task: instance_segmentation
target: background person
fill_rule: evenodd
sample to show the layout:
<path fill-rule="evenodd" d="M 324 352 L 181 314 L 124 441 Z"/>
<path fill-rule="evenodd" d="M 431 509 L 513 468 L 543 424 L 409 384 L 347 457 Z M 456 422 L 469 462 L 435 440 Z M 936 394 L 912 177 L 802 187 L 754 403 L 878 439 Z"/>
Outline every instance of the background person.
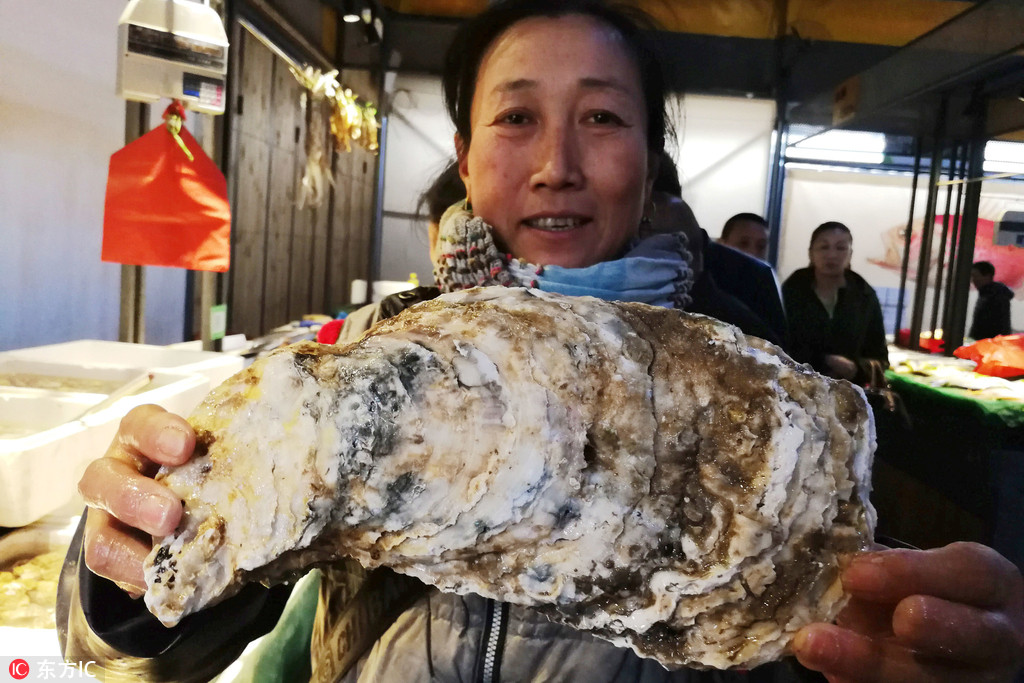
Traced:
<path fill-rule="evenodd" d="M 689 308 L 691 310 L 724 320 L 734 319 L 725 306 L 743 305 L 763 324 L 757 327 L 749 326 L 742 331 L 775 343 L 787 349 L 787 324 L 778 283 L 773 269 L 766 263 L 737 250 L 725 247 L 709 238 L 707 232 L 701 228 L 691 208 L 681 197 L 682 191 L 675 162 L 667 152 L 662 152 L 653 186 L 654 209 L 652 220 L 645 228 L 653 233 L 685 232 L 692 247 L 695 270 L 698 274 L 694 287 L 720 290 L 722 294 L 705 296 L 702 300 L 715 302 L 715 308 Z"/>
<path fill-rule="evenodd" d="M 440 172 L 420 197 L 419 206 L 426 208 L 428 220 L 428 237 L 430 248 L 430 258 L 432 263 L 437 260 L 436 246 L 438 241 L 438 235 L 441 218 L 449 207 L 466 197 L 465 187 L 459 174 L 458 164 L 457 160 L 453 160 Z"/>
<path fill-rule="evenodd" d="M 783 283 L 782 292 L 789 324 L 789 338 L 791 354 L 795 360 L 808 363 L 821 373 L 863 385 L 872 377 L 870 362 L 875 361 L 885 369 L 889 367 L 886 341 L 881 307 L 873 288 L 859 275 L 850 269 L 852 254 L 852 235 L 848 227 L 838 221 L 822 223 L 812 233 L 809 249 L 810 266 L 796 271 Z"/>
<path fill-rule="evenodd" d="M 994 280 L 995 270 L 994 265 L 987 261 L 977 261 L 971 267 L 971 282 L 978 291 L 969 336 L 976 340 L 992 338 L 998 335 L 1007 335 L 1012 334 L 1010 303 L 1015 294 L 1004 284 Z"/>
<path fill-rule="evenodd" d="M 445 77 L 446 98 L 455 127 L 460 171 L 468 201 L 449 209 L 441 220 L 436 281 L 446 292 L 478 284 L 530 284 L 549 291 L 586 293 L 688 307 L 693 276 L 684 240 L 665 234 L 638 239 L 653 180 L 652 158 L 664 148 L 664 94 L 656 66 L 636 25 L 601 4 L 582 0 L 526 0 L 492 5 L 456 33 Z M 313 677 L 317 680 L 478 680 L 485 658 L 484 636 L 491 623 L 504 640 L 496 651 L 497 680 L 746 681 L 753 673 L 665 671 L 660 665 L 585 633 L 552 623 L 530 609 L 468 596 L 444 594 L 388 572 L 369 574 L 348 562 L 325 570 L 313 639 Z M 930 552 L 864 554 L 853 560 L 843 582 L 856 598 L 841 625 L 816 624 L 801 630 L 794 647 L 801 662 L 847 680 L 908 680 L 911 675 L 964 673 L 990 676 L 1014 669 L 1021 660 L 1021 579 L 1015 569 L 995 552 L 970 543 Z M 90 506 L 83 552 L 90 569 L 131 590 L 143 589 L 141 565 L 154 536 L 172 532 L 181 516 L 180 500 L 150 477 L 156 464 L 179 464 L 191 457 L 195 441 L 188 423 L 151 405 L 128 414 L 107 456 L 92 463 L 79 485 Z M 201 639 L 208 651 L 219 652 L 246 635 L 234 623 L 228 637 L 208 625 L 206 612 L 193 615 L 155 649 L 147 641 L 154 620 L 139 608 L 96 615 L 89 625 L 132 645 L 132 654 L 158 657 L 151 670 L 165 676 L 175 665 L 183 678 L 208 678 L 209 662 L 188 652 L 188 643 Z M 93 603 L 98 578 L 83 566 L 61 582 L 71 609 Z M 247 603 L 228 600 L 213 608 L 247 621 Z M 477 244 L 476 256 L 460 247 Z"/>
<path fill-rule="evenodd" d="M 729 218 L 724 225 L 718 242 L 750 255 L 762 261 L 767 261 L 768 253 L 769 225 L 763 217 L 753 213 L 739 213 Z"/>

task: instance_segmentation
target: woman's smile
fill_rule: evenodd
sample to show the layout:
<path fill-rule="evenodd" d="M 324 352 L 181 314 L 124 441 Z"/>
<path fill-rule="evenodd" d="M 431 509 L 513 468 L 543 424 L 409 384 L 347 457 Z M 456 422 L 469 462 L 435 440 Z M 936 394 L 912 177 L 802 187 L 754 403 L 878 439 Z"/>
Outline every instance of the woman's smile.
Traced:
<path fill-rule="evenodd" d="M 546 232 L 565 232 L 575 230 L 581 228 L 590 223 L 590 219 L 578 216 L 539 216 L 525 219 L 522 223 L 529 228 Z"/>

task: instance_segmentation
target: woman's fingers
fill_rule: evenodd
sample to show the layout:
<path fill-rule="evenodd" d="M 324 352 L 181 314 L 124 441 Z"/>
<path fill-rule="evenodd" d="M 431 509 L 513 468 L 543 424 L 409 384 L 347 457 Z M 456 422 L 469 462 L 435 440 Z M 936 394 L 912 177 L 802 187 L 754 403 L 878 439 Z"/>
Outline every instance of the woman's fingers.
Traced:
<path fill-rule="evenodd" d="M 1020 659 L 1022 649 L 1021 636 L 1006 614 L 927 596 L 917 595 L 904 600 L 895 608 L 892 621 L 894 634 L 898 642 L 923 655 L 969 664 L 992 667 L 1012 665 Z"/>
<path fill-rule="evenodd" d="M 893 636 L 893 609 L 896 605 L 891 605 L 864 601 L 856 598 L 852 598 L 836 619 L 836 623 L 842 627 L 866 635 L 877 637 Z"/>
<path fill-rule="evenodd" d="M 180 522 L 181 502 L 173 492 L 150 478 L 160 465 L 178 465 L 188 460 L 195 448 L 195 433 L 183 418 L 169 413 L 157 406 L 147 405 L 133 409 L 122 420 L 115 438 L 104 457 L 90 463 L 79 483 L 79 490 L 90 507 L 87 518 L 84 545 L 86 565 L 95 573 L 112 580 L 130 593 L 144 592 L 143 562 L 152 545 L 150 535 L 162 536 L 171 533 Z"/>
<path fill-rule="evenodd" d="M 117 434 L 106 455 L 112 457 L 135 463 L 140 470 L 147 469 L 150 464 L 165 465 L 178 465 L 187 461 L 192 454 L 195 446 L 195 434 L 188 422 L 182 417 L 168 412 L 156 405 L 144 405 L 133 409 L 122 419 Z"/>
<path fill-rule="evenodd" d="M 890 683 L 897 680 L 903 683 L 980 683 L 1004 680 L 1006 674 L 952 666 L 945 662 L 936 662 L 921 656 L 894 642 L 861 635 L 839 627 L 825 624 L 815 624 L 799 630 L 793 644 L 794 653 L 801 664 L 810 669 L 823 672 L 830 681 L 855 681 L 859 683 Z"/>
<path fill-rule="evenodd" d="M 141 594 L 146 590 L 143 572 L 143 561 L 150 551 L 151 543 L 149 537 L 123 524 L 103 510 L 92 509 L 87 512 L 86 527 L 86 540 L 84 546 L 86 564 L 92 572 L 111 580 L 130 593 Z"/>
<path fill-rule="evenodd" d="M 955 543 L 938 549 L 923 551 L 897 549 L 860 555 L 854 559 L 844 572 L 842 579 L 844 588 L 858 598 L 867 601 L 895 604 L 912 595 L 927 595 L 984 608 L 998 608 L 1022 600 L 1021 576 L 1015 566 L 991 548 L 972 543 Z"/>
<path fill-rule="evenodd" d="M 825 673 L 830 681 L 1009 681 L 1024 656 L 1024 589 L 1018 569 L 992 549 L 972 543 L 957 543 L 931 551 L 893 550 L 865 554 L 855 558 L 843 573 L 843 587 L 853 595 L 850 604 L 837 620 L 839 625 L 814 624 L 800 631 L 794 641 L 794 651 L 803 665 Z"/>
<path fill-rule="evenodd" d="M 175 465 L 187 461 L 195 447 L 195 435 L 189 424 L 183 418 L 172 414 L 157 406 L 148 405 L 135 408 L 122 419 L 118 432 L 105 457 L 90 463 L 79 483 L 79 489 L 88 505 L 103 510 L 126 525 L 140 529 L 152 535 L 166 535 L 175 529 L 181 517 L 180 500 L 168 489 L 147 476 L 159 465 Z"/>
<path fill-rule="evenodd" d="M 79 490 L 88 505 L 106 512 L 128 526 L 140 529 L 150 534 L 159 536 L 169 534 L 176 528 L 181 516 L 181 502 L 169 489 L 138 472 L 133 465 L 116 458 L 104 457 L 90 463 L 79 483 Z"/>

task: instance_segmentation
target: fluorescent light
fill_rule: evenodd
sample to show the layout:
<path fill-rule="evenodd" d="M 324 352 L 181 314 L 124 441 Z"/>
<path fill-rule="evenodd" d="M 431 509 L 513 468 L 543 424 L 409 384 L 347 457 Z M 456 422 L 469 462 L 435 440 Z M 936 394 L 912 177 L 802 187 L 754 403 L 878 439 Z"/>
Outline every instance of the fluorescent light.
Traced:
<path fill-rule="evenodd" d="M 885 134 L 854 131 L 831 130 L 817 135 L 797 137 L 790 136 L 791 142 L 786 151 L 787 158 L 796 159 L 877 165 L 884 162 Z"/>
<path fill-rule="evenodd" d="M 1004 141 L 990 141 L 986 143 L 985 152 L 984 171 L 992 173 L 1011 173 L 1024 174 L 1024 144 L 1020 143 Z"/>
<path fill-rule="evenodd" d="M 878 165 L 884 163 L 885 154 L 874 152 L 842 151 L 836 150 L 790 147 L 786 153 L 787 159 L 799 159 L 811 161 L 826 161 Z"/>

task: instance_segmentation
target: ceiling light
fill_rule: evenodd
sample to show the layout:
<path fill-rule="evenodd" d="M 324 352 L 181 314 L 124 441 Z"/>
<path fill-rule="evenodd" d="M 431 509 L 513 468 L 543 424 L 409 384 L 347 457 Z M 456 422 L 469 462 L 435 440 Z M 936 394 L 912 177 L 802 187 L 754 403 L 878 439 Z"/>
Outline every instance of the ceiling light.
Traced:
<path fill-rule="evenodd" d="M 360 14 L 355 6 L 354 0 L 346 0 L 344 3 L 344 7 L 343 20 L 348 23 L 355 23 L 361 20 Z"/>

